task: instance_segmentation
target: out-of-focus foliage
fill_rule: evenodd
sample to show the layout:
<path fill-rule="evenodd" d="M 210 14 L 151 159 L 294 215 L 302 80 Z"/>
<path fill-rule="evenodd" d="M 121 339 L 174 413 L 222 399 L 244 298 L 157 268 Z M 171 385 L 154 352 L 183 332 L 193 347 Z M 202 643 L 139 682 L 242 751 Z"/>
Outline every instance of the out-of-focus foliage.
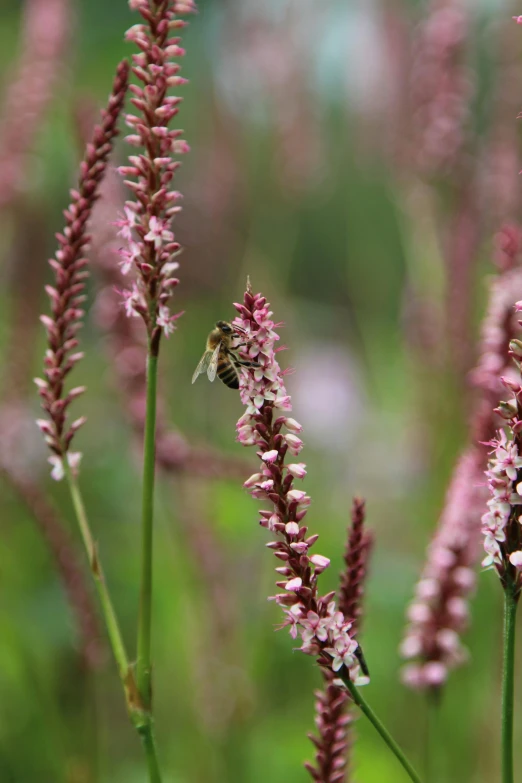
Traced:
<path fill-rule="evenodd" d="M 256 460 L 235 442 L 235 422 L 241 413 L 239 397 L 221 384 L 189 383 L 215 319 L 231 317 L 247 276 L 272 302 L 276 320 L 284 320 L 285 361 L 296 370 L 287 382 L 305 435 L 310 529 L 321 534 L 321 553 L 333 559 L 324 586 L 336 588 L 352 494 L 364 495 L 375 541 L 363 628 L 363 642 L 373 681 L 365 694 L 418 766 L 423 766 L 426 700 L 400 685 L 398 649 L 407 605 L 441 506 L 452 465 L 465 438 L 470 395 L 464 378 L 476 359 L 474 345 L 484 301 L 493 237 L 501 222 L 517 215 L 495 213 L 493 139 L 515 137 L 513 165 L 502 188 L 518 188 L 515 114 L 522 85 L 522 32 L 509 19 L 514 9 L 470 2 L 465 56 L 473 79 L 467 130 L 469 141 L 460 163 L 440 177 L 420 178 L 408 138 L 412 107 L 408 105 L 408 43 L 426 5 L 399 1 L 203 0 L 184 37 L 186 87 L 179 121 L 192 148 L 179 174 L 177 187 L 186 195 L 176 234 L 185 247 L 176 299 L 185 314 L 161 351 L 162 385 L 170 421 L 190 440 L 245 459 L 245 480 Z M 294 651 L 287 632 L 272 632 L 280 616 L 266 598 L 274 592 L 273 563 L 252 501 L 237 480 L 208 480 L 182 474 L 158 480 L 154 634 L 157 735 L 168 783 L 287 783 L 307 780 L 301 761 L 312 756 L 313 692 L 321 678 L 310 659 Z M 29 509 L 7 480 L 0 483 L 0 779 L 6 783 L 132 783 L 145 780 L 142 756 L 127 718 L 110 655 L 93 673 L 81 662 L 74 622 L 53 560 Z M 45 336 L 38 324 L 49 257 L 79 158 L 77 111 L 106 97 L 117 61 L 131 49 L 121 40 L 133 17 L 124 0 L 76 0 L 67 54 L 56 93 L 26 169 L 23 196 L 0 216 L 0 337 L 3 400 L 9 401 L 16 375 L 16 394 L 38 413 L 31 377 L 39 372 Z M 122 407 L 95 314 L 96 280 L 93 276 L 83 338 L 86 355 L 75 376 L 89 390 L 77 407 L 90 418 L 77 440 L 84 454 L 81 480 L 105 568 L 130 648 L 136 613 L 139 555 L 140 457 Z M 439 780 L 485 783 L 496 778 L 501 596 L 496 580 L 485 573 L 473 603 L 469 664 L 449 678 L 433 739 L 441 746 Z M 460 298 L 447 299 L 459 279 L 443 258 L 453 220 L 470 188 L 478 198 L 480 233 Z M 366 783 L 403 781 L 403 774 L 369 725 L 359 720 L 354 755 L 355 776 Z M 49 479 L 44 448 L 29 426 L 28 445 L 17 443 L 34 479 L 62 513 L 79 548 L 67 493 Z M 20 22 L 20 0 L 3 0 L 0 27 L 0 87 L 4 91 L 15 56 Z M 470 338 L 463 355 L 452 352 L 450 323 L 467 307 Z"/>

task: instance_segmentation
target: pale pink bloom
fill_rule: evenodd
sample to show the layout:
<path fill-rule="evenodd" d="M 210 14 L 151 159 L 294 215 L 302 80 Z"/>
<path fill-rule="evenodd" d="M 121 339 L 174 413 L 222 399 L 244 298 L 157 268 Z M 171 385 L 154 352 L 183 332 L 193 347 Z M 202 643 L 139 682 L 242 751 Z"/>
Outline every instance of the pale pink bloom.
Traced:
<path fill-rule="evenodd" d="M 154 216 L 149 219 L 149 231 L 144 238 L 146 241 L 153 242 L 157 251 L 164 243 L 173 241 L 174 237 L 173 233 L 168 228 L 167 222 L 159 219 Z"/>
<path fill-rule="evenodd" d="M 291 453 L 297 456 L 302 449 L 304 444 L 302 440 L 292 433 L 289 433 L 284 436 L 289 449 Z"/>
<path fill-rule="evenodd" d="M 183 311 L 172 316 L 167 305 L 160 305 L 159 307 L 158 316 L 156 320 L 157 325 L 161 327 L 164 333 L 166 338 L 175 331 L 176 327 L 175 322 L 183 315 Z"/>
<path fill-rule="evenodd" d="M 125 276 L 132 269 L 133 264 L 140 255 L 140 246 L 131 240 L 128 248 L 120 248 L 119 252 L 121 259 L 119 263 L 122 272 Z"/>
<path fill-rule="evenodd" d="M 512 564 L 513 565 L 518 568 L 522 568 L 522 551 L 518 550 L 516 551 L 511 553 L 509 557 L 509 559 Z"/>
<path fill-rule="evenodd" d="M 307 499 L 307 493 L 301 490 L 291 490 L 287 493 L 287 497 L 291 500 L 300 503 Z"/>
<path fill-rule="evenodd" d="M 332 670 L 335 672 L 340 670 L 344 664 L 349 669 L 355 662 L 354 653 L 357 648 L 357 643 L 346 634 L 344 634 L 336 640 L 332 648 L 326 648 L 325 651 L 331 655 L 333 659 L 332 666 Z"/>
<path fill-rule="evenodd" d="M 295 522 L 288 522 L 285 527 L 286 534 L 293 537 L 298 535 L 299 533 L 299 525 Z"/>
<path fill-rule="evenodd" d="M 133 240 L 132 230 L 136 222 L 136 212 L 128 206 L 124 206 L 124 215 L 118 220 L 113 223 L 120 228 L 117 234 L 130 242 Z"/>
<path fill-rule="evenodd" d="M 495 453 L 495 461 L 491 469 L 495 473 L 505 472 L 505 473 L 511 481 L 515 481 L 517 477 L 517 470 L 522 467 L 522 458 L 518 456 L 517 445 L 513 442 L 507 442 L 504 438 L 503 442 L 499 441 Z"/>
<path fill-rule="evenodd" d="M 62 458 L 56 455 L 48 456 L 48 462 L 52 465 L 51 476 L 55 481 L 59 481 L 63 479 L 65 475 L 65 472 Z M 67 460 L 73 474 L 73 475 L 77 475 L 78 469 L 81 461 L 82 455 L 80 452 L 67 452 Z"/>
<path fill-rule="evenodd" d="M 294 477 L 299 478 L 304 478 L 306 474 L 306 465 L 303 463 L 292 463 L 286 466 L 289 473 L 291 473 Z"/>
<path fill-rule="evenodd" d="M 140 313 L 137 307 L 144 306 L 143 299 L 135 282 L 131 290 L 123 290 L 121 293 L 126 314 L 129 317 L 138 317 Z"/>
<path fill-rule="evenodd" d="M 292 418 L 286 418 L 285 421 L 285 427 L 289 430 L 293 432 L 301 432 L 303 429 L 302 425 L 294 419 Z"/>
<path fill-rule="evenodd" d="M 447 669 L 445 665 L 439 662 L 434 661 L 426 664 L 423 669 L 423 674 L 425 683 L 432 686 L 439 686 L 443 684 L 447 678 Z"/>
<path fill-rule="evenodd" d="M 297 592 L 301 589 L 302 585 L 302 579 L 299 577 L 295 577 L 287 582 L 285 586 L 285 590 L 290 591 Z"/>
<path fill-rule="evenodd" d="M 324 618 L 320 618 L 316 612 L 308 611 L 306 617 L 301 620 L 301 624 L 304 629 L 302 633 L 302 639 L 305 644 L 309 644 L 314 637 L 315 637 L 321 641 L 326 641 L 328 637 L 327 620 Z"/>
<path fill-rule="evenodd" d="M 294 604 L 287 610 L 285 610 L 286 620 L 283 626 L 289 626 L 289 631 L 291 638 L 296 639 L 298 632 L 298 627 L 301 621 L 302 609 L 300 604 Z"/>
<path fill-rule="evenodd" d="M 315 554 L 310 557 L 310 561 L 316 566 L 316 570 L 318 569 L 325 570 L 330 564 L 330 559 L 326 557 L 319 554 Z"/>
<path fill-rule="evenodd" d="M 266 452 L 262 455 L 262 460 L 268 463 L 272 463 L 276 461 L 279 455 L 278 451 L 274 449 Z"/>

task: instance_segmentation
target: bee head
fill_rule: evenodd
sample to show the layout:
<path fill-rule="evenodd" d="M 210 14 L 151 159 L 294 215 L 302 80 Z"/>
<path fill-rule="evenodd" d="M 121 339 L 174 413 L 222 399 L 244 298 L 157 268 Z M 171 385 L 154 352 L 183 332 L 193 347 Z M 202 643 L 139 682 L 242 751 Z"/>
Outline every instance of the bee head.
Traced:
<path fill-rule="evenodd" d="M 216 322 L 216 326 L 219 330 L 225 334 L 232 334 L 234 330 L 233 329 L 231 325 L 227 322 L 222 320 Z"/>

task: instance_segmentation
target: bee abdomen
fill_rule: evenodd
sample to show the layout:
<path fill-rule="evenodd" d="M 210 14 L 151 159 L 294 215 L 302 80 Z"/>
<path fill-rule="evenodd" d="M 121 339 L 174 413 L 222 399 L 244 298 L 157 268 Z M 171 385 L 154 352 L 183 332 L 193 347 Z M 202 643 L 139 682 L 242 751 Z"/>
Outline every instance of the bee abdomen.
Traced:
<path fill-rule="evenodd" d="M 217 374 L 221 381 L 230 388 L 235 389 L 239 389 L 239 380 L 237 372 L 233 364 L 227 359 L 220 359 L 217 368 Z"/>

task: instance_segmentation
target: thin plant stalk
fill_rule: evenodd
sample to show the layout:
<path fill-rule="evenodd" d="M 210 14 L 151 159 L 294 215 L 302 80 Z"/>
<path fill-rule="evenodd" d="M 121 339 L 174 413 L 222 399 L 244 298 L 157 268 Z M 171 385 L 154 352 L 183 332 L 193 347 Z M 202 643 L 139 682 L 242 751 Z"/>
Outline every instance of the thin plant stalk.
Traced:
<path fill-rule="evenodd" d="M 87 516 L 79 485 L 67 461 L 64 459 L 64 470 L 68 483 L 72 501 L 93 577 L 99 597 L 110 642 L 122 682 L 126 683 L 129 671 L 129 662 L 123 639 L 107 585 L 101 563 L 98 557 L 95 543 Z"/>
<path fill-rule="evenodd" d="M 438 732 L 438 728 L 442 691 L 438 688 L 432 688 L 427 692 L 426 707 L 426 725 L 425 748 L 425 765 L 424 769 L 425 783 L 437 783 L 440 776 L 439 771 Z"/>
<path fill-rule="evenodd" d="M 354 701 L 371 723 L 399 762 L 408 775 L 409 779 L 415 783 L 421 783 L 421 779 L 401 749 L 361 694 L 361 690 L 351 681 L 344 669 L 339 672 Z"/>
<path fill-rule="evenodd" d="M 153 575 L 153 522 L 154 500 L 155 459 L 156 409 L 157 387 L 157 373 L 158 355 L 149 347 L 147 366 L 146 416 L 145 420 L 142 501 L 142 548 L 140 601 L 137 642 L 137 685 L 143 704 L 148 710 L 151 706 L 151 631 Z"/>
<path fill-rule="evenodd" d="M 158 761 L 154 734 L 151 721 L 149 721 L 141 732 L 146 755 L 149 775 L 149 779 L 150 783 L 162 783 L 162 779 Z"/>
<path fill-rule="evenodd" d="M 117 618 L 99 558 L 78 483 L 67 461 L 64 459 L 64 471 L 69 487 L 73 505 L 102 608 L 110 642 L 117 665 L 124 690 L 128 710 L 132 721 L 141 737 L 145 751 L 150 783 L 161 783 L 161 778 L 150 712 L 142 704 L 140 694 L 136 687 L 133 670 L 130 664 Z"/>
<path fill-rule="evenodd" d="M 506 581 L 504 588 L 504 617 L 503 650 L 502 697 L 502 726 L 501 730 L 502 738 L 502 783 L 513 783 L 514 778 L 513 763 L 513 729 L 514 707 L 514 673 L 515 651 L 515 625 L 518 600 L 514 586 L 511 581 Z"/>

